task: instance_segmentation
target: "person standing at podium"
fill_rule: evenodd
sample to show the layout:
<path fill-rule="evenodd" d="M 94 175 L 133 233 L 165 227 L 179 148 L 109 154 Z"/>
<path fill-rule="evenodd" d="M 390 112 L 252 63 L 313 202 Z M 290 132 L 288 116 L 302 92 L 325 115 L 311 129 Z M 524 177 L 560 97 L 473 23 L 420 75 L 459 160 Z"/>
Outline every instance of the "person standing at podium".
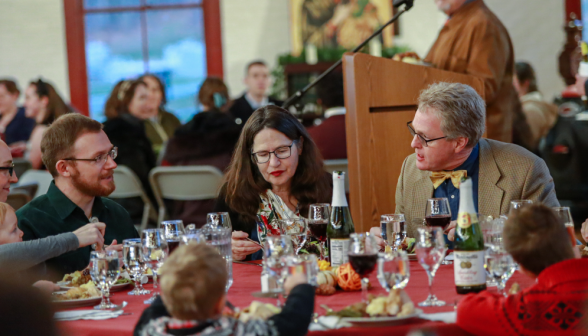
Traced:
<path fill-rule="evenodd" d="M 451 210 L 452 224 L 445 229 L 448 233 L 455 226 L 460 198 L 459 183 L 461 176 L 472 178 L 474 205 L 478 213 L 496 217 L 508 212 L 511 200 L 527 199 L 542 203 L 550 207 L 559 206 L 554 187 L 553 180 L 544 161 L 529 151 L 517 145 L 481 138 L 484 132 L 485 109 L 483 100 L 473 88 L 465 84 L 440 82 L 429 86 L 418 98 L 418 109 L 413 120 L 407 122 L 407 136 L 412 136 L 411 146 L 416 151 L 404 160 L 396 189 L 395 199 L 396 207 L 395 212 L 405 215 L 407 225 L 406 230 L 409 237 L 416 237 L 416 228 L 411 219 L 424 217 L 427 199 L 444 197 L 448 199 Z M 380 228 L 372 228 L 371 232 L 379 236 Z"/>
<path fill-rule="evenodd" d="M 484 94 L 487 107 L 486 117 L 487 137 L 491 139 L 507 142 L 513 142 L 513 121 L 516 111 L 521 111 L 517 93 L 512 83 L 515 63 L 513 46 L 507 30 L 496 16 L 485 4 L 483 0 L 435 0 L 437 7 L 449 16 L 424 61 L 439 69 L 476 76 L 484 80 Z M 396 59 L 408 56 L 420 59 L 415 53 L 401 53 Z"/>

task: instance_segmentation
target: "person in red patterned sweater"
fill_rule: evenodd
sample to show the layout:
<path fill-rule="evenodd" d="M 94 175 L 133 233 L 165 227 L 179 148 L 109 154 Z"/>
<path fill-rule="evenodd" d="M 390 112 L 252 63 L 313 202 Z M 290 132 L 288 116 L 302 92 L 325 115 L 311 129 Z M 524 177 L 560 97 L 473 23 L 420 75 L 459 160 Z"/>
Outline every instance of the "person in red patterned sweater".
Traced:
<path fill-rule="evenodd" d="M 460 303 L 457 309 L 457 324 L 463 329 L 475 335 L 588 335 L 588 259 L 576 259 L 568 233 L 551 208 L 540 204 L 526 207 L 517 213 L 510 215 L 504 227 L 503 237 L 505 248 L 519 265 L 522 272 L 536 279 L 536 284 L 518 293 L 507 297 L 486 291 L 476 294 L 469 294 Z"/>

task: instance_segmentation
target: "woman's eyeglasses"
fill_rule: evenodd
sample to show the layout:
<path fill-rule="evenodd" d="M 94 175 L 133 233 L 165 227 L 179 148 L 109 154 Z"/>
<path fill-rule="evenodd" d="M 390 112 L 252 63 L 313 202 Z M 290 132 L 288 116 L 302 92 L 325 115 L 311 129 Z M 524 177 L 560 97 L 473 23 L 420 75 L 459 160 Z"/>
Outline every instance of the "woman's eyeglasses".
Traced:
<path fill-rule="evenodd" d="M 291 150 L 292 146 L 296 143 L 296 139 L 291 145 L 287 146 L 278 147 L 273 151 L 262 151 L 250 154 L 254 157 L 254 159 L 258 164 L 267 163 L 270 159 L 272 153 L 279 159 L 288 159 L 291 155 Z"/>

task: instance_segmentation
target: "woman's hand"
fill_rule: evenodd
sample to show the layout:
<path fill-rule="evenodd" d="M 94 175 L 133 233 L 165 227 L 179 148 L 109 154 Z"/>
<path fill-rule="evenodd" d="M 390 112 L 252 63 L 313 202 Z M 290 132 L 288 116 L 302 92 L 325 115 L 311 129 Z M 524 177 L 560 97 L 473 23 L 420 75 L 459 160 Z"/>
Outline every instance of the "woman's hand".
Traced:
<path fill-rule="evenodd" d="M 257 243 L 247 240 L 248 234 L 241 231 L 233 231 L 232 234 L 232 252 L 233 260 L 244 260 L 248 255 L 256 252 L 260 250 L 262 246 Z"/>
<path fill-rule="evenodd" d="M 95 244 L 100 247 L 104 245 L 104 241 L 105 223 L 90 223 L 80 228 L 73 232 L 78 239 L 80 248 L 93 244 Z"/>
<path fill-rule="evenodd" d="M 383 251 L 385 248 L 385 243 L 381 235 L 381 228 L 379 227 L 372 227 L 370 230 L 370 234 L 374 236 L 376 242 L 380 249 L 380 251 Z"/>
<path fill-rule="evenodd" d="M 581 234 L 585 242 L 588 243 L 588 219 L 586 219 L 584 223 L 582 225 L 581 230 Z"/>

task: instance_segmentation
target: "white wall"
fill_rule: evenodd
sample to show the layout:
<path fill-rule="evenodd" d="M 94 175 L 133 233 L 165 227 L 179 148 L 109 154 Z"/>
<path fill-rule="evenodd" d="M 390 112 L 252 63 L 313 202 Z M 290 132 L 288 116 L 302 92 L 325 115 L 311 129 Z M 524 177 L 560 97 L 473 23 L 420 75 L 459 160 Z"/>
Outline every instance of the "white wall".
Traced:
<path fill-rule="evenodd" d="M 0 77 L 8 76 L 15 77 L 22 87 L 31 79 L 40 75 L 54 82 L 65 97 L 69 97 L 67 60 L 62 0 L 0 0 Z M 238 96 L 244 89 L 243 78 L 245 65 L 251 60 L 260 58 L 266 60 L 272 68 L 278 55 L 290 51 L 289 0 L 221 0 L 221 8 L 224 74 L 232 96 Z M 545 0 L 486 0 L 487 5 L 495 12 L 509 30 L 515 49 L 516 59 L 529 61 L 536 69 L 541 91 L 550 99 L 565 86 L 558 73 L 557 57 L 564 43 L 563 22 L 563 1 Z M 396 41 L 410 47 L 422 56 L 427 53 L 446 17 L 436 9 L 433 0 L 417 0 L 414 7 L 401 18 L 401 35 Z"/>
<path fill-rule="evenodd" d="M 69 101 L 69 85 L 67 63 L 67 56 L 65 40 L 65 29 L 62 0 L 0 0 L 0 77 L 11 77 L 16 78 L 22 93 L 31 80 L 40 76 L 56 85 L 56 90 Z"/>

